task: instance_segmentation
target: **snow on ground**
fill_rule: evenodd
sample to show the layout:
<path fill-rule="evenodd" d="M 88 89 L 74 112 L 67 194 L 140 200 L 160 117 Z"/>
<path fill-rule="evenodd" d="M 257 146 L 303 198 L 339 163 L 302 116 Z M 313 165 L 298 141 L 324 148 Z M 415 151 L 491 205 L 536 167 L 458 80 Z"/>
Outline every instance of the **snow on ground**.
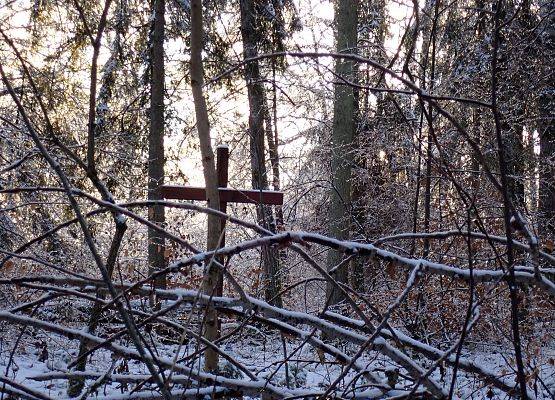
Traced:
<path fill-rule="evenodd" d="M 301 341 L 286 339 L 286 351 L 288 356 L 295 352 L 287 364 L 288 380 L 285 365 L 281 362 L 284 358 L 282 337 L 254 327 L 243 331 L 244 335 L 225 342 L 223 349 L 261 378 L 270 378 L 274 384 L 299 388 L 324 390 L 337 376 L 341 368 L 329 358 L 317 353 L 307 343 L 300 348 Z M 5 376 L 54 399 L 66 399 L 67 380 L 55 379 L 39 382 L 29 378 L 55 371 L 66 371 L 68 363 L 75 358 L 77 343 L 55 335 L 33 330 L 29 328 L 21 338 L 9 370 L 5 371 L 15 342 L 7 338 L 17 338 L 17 334 L 0 333 L 0 371 Z M 530 391 L 535 392 L 538 399 L 553 399 L 547 391 L 555 392 L 555 346 L 546 342 L 546 347 L 535 357 L 537 378 L 533 374 L 530 380 Z M 462 356 L 471 358 L 492 370 L 499 376 L 514 374 L 507 366 L 511 356 L 510 349 L 484 345 L 474 347 L 471 353 L 467 348 Z M 95 352 L 86 370 L 103 374 L 113 366 L 114 374 L 147 374 L 146 367 L 135 360 L 113 359 L 108 351 L 100 350 Z M 459 370 L 455 396 L 461 399 L 507 399 L 507 395 L 496 389 L 484 386 L 483 382 Z M 384 379 L 397 367 L 384 357 L 375 353 L 369 353 L 363 357 L 362 362 Z M 134 385 L 110 383 L 101 386 L 90 398 L 120 395 L 125 398 Z M 174 358 L 177 345 L 157 343 L 157 350 L 162 357 Z M 448 388 L 451 380 L 450 370 L 440 368 L 433 373 L 434 378 Z M 226 360 L 221 363 L 225 376 L 241 379 L 242 374 Z M 357 350 L 353 345 L 338 345 L 342 351 L 352 354 Z M 184 345 L 180 355 L 196 351 L 195 344 Z M 402 378 L 405 371 L 401 370 L 396 384 L 401 388 L 406 381 Z M 356 375 L 352 371 L 344 380 L 348 381 Z M 182 386 L 176 385 L 175 390 L 183 390 Z M 11 326 L 12 333 L 18 332 Z M 426 364 L 421 358 L 417 361 Z M 198 360 L 195 365 L 200 368 Z M 94 382 L 90 379 L 87 384 Z"/>

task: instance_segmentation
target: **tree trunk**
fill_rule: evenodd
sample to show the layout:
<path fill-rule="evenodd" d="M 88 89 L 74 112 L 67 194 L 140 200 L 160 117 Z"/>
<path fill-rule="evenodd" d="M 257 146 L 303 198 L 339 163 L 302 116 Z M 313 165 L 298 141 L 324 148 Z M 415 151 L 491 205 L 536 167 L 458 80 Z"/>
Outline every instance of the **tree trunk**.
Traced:
<path fill-rule="evenodd" d="M 272 123 L 272 117 L 268 103 L 267 98 L 265 98 L 264 110 L 265 116 L 265 126 L 266 138 L 268 145 L 268 150 L 271 168 L 272 168 L 272 186 L 274 191 L 281 191 L 280 172 L 280 163 L 278 147 L 279 138 L 277 124 L 277 96 L 275 84 L 275 65 L 273 65 L 273 79 L 274 83 L 273 92 L 273 117 L 274 123 Z M 284 230 L 284 222 L 283 207 L 280 205 L 275 205 L 275 231 L 279 232 Z M 278 251 L 279 264 L 284 265 L 286 258 L 286 252 L 284 248 Z M 281 268 L 279 269 L 280 275 L 279 285 L 281 285 L 286 278 Z"/>
<path fill-rule="evenodd" d="M 112 54 L 105 65 L 112 65 L 112 68 L 107 68 L 102 78 L 102 85 L 96 103 L 96 111 L 97 119 L 101 121 L 95 125 L 95 135 L 100 137 L 105 130 L 107 123 L 107 105 L 112 98 L 116 72 L 119 66 L 118 57 L 121 44 L 121 38 L 123 31 L 122 11 L 119 5 L 116 14 L 118 17 L 116 21 L 116 35 L 114 39 Z M 117 227 L 115 233 L 106 263 L 107 276 L 111 279 L 121 244 L 126 228 L 123 224 L 121 229 Z M 91 308 L 88 315 L 87 332 L 91 334 L 95 333 L 100 323 L 102 317 L 103 305 L 101 302 L 95 302 Z M 81 340 L 79 345 L 77 361 L 75 368 L 76 371 L 85 371 L 87 366 L 87 360 L 90 343 L 85 340 Z M 69 397 L 77 397 L 82 391 L 85 384 L 85 380 L 79 377 L 73 377 L 68 380 L 68 386 L 67 393 Z M 96 295 L 98 299 L 105 299 L 106 295 L 99 291 Z"/>
<path fill-rule="evenodd" d="M 273 96 L 274 94 L 273 105 L 273 118 L 274 122 L 272 124 L 272 117 L 267 99 L 265 98 L 264 110 L 265 118 L 265 125 L 266 139 L 268 143 L 268 151 L 270 163 L 272 171 L 272 189 L 276 191 L 281 191 L 280 172 L 280 164 L 278 146 L 278 134 L 276 110 L 277 104 L 275 87 L 274 86 Z M 282 206 L 276 206 L 275 211 L 276 230 L 279 230 L 283 228 L 284 219 Z M 274 82 L 275 80 L 275 74 L 274 76 Z"/>
<path fill-rule="evenodd" d="M 476 205 L 479 204 L 481 184 L 481 165 L 478 158 L 471 148 L 467 148 L 470 155 L 470 162 L 471 174 L 470 181 L 471 195 Z M 472 112 L 472 125 L 474 126 L 475 134 L 474 139 L 479 145 L 482 141 L 483 132 L 483 117 L 480 109 L 474 109 Z M 478 15 L 475 27 L 475 39 L 478 44 L 483 42 L 486 29 L 486 20 L 487 16 L 485 11 L 481 11 Z M 476 0 L 476 10 L 485 10 L 485 0 Z M 476 221 L 478 220 L 478 207 L 472 210 L 472 219 Z"/>
<path fill-rule="evenodd" d="M 381 236 L 384 232 L 380 228 L 366 222 L 368 200 L 381 195 L 380 185 L 375 184 L 384 179 L 384 173 L 377 155 L 379 151 L 378 147 L 369 148 L 369 135 L 375 134 L 377 127 L 376 121 L 383 121 L 385 107 L 387 102 L 384 93 L 372 93 L 375 97 L 375 106 L 369 102 L 370 91 L 366 90 L 362 92 L 361 96 L 354 96 L 357 100 L 356 108 L 358 128 L 355 137 L 354 171 L 352 178 L 351 200 L 352 204 L 352 217 L 355 222 L 353 226 L 352 240 L 364 240 Z M 387 60 L 382 51 L 384 47 L 387 28 L 385 14 L 385 2 L 378 1 L 371 4 L 367 11 L 361 9 L 358 24 L 375 27 L 367 31 L 366 35 L 358 39 L 373 40 L 374 45 L 367 51 L 366 56 L 386 66 Z M 350 268 L 350 276 L 351 286 L 359 293 L 367 293 L 370 289 L 368 284 L 373 273 L 375 263 L 361 257 L 351 259 Z M 384 75 L 380 72 L 377 77 L 371 76 L 370 69 L 367 65 L 365 73 L 365 86 L 379 87 Z"/>
<path fill-rule="evenodd" d="M 540 221 L 539 226 L 540 232 L 545 239 L 555 241 L 555 110 L 555 81 L 552 76 L 551 63 L 547 60 L 552 60 L 554 55 L 555 45 L 555 1 L 548 0 L 543 2 L 540 12 L 545 19 L 545 26 L 542 37 L 542 49 L 541 53 L 542 59 L 546 61 L 551 73 L 545 73 L 549 80 L 541 92 L 539 100 L 539 116 L 540 122 L 539 126 L 540 150 L 540 176 L 539 199 Z"/>
<path fill-rule="evenodd" d="M 521 51 L 515 44 L 527 36 L 535 24 L 531 16 L 531 6 L 530 1 L 525 0 L 518 5 L 507 5 L 507 14 L 516 14 L 515 20 L 512 24 L 513 32 L 503 35 L 503 30 L 500 35 L 500 44 L 499 61 L 501 78 L 500 83 L 500 89 L 499 106 L 501 114 L 502 131 L 506 140 L 505 150 L 506 154 L 509 191 L 512 203 L 517 210 L 523 211 L 525 207 L 525 176 L 528 172 L 526 167 L 529 163 L 527 159 L 523 139 L 526 114 L 526 105 L 528 104 L 529 88 L 527 77 L 534 75 L 526 59 L 530 50 Z"/>
<path fill-rule="evenodd" d="M 148 200 L 161 200 L 162 198 L 159 187 L 164 184 L 164 80 L 165 76 L 164 65 L 164 24 L 165 0 L 154 0 L 153 8 L 154 14 L 154 20 L 152 34 L 151 54 L 150 111 L 150 127 L 148 145 L 149 150 L 148 171 Z M 148 229 L 148 252 L 149 274 L 165 267 L 165 242 L 164 237 L 154 230 Z M 165 223 L 165 214 L 163 205 L 156 205 L 149 208 L 149 221 L 161 226 Z M 158 288 L 166 288 L 166 282 L 165 275 L 156 279 L 154 286 Z"/>
<path fill-rule="evenodd" d="M 213 150 L 211 145 L 210 128 L 206 103 L 203 92 L 203 85 L 204 75 L 202 61 L 203 33 L 202 0 L 191 0 L 191 50 L 190 73 L 192 91 L 193 95 L 196 119 L 196 125 L 199 138 L 207 197 L 209 208 L 219 210 L 219 198 L 217 176 Z M 204 293 L 210 295 L 215 294 L 221 277 L 221 271 L 210 262 L 206 267 L 202 287 Z M 218 216 L 208 215 L 207 232 L 207 250 L 217 249 L 219 245 L 221 224 Z M 217 312 L 213 307 L 207 308 L 203 334 L 207 340 L 214 341 L 219 337 L 219 328 Z M 218 367 L 218 355 L 213 349 L 207 349 L 205 353 L 205 361 L 204 368 L 208 371 L 216 371 Z"/>
<path fill-rule="evenodd" d="M 354 90 L 352 86 L 337 84 L 334 91 L 334 111 L 331 141 L 331 181 L 329 221 L 329 234 L 339 239 L 348 239 L 350 228 L 351 183 L 351 177 L 353 160 L 352 147 L 356 129 L 355 116 L 356 108 Z M 336 41 L 337 52 L 344 52 L 351 53 L 357 48 L 358 0 L 337 0 L 335 9 Z M 349 80 L 354 80 L 354 63 L 346 60 L 335 59 L 335 73 Z M 342 254 L 329 250 L 327 258 L 327 268 L 332 269 L 342 261 Z M 328 284 L 327 295 L 331 304 L 337 304 L 343 300 L 343 295 Z M 335 278 L 342 283 L 347 283 L 348 277 L 348 265 L 344 265 L 336 271 Z"/>
<path fill-rule="evenodd" d="M 265 96 L 264 89 L 261 79 L 260 70 L 258 61 L 246 63 L 244 70 L 244 75 L 247 86 L 249 105 L 249 129 L 252 183 L 253 189 L 267 190 L 268 186 L 267 168 L 265 163 L 264 128 L 264 110 Z M 281 307 L 282 303 L 281 297 L 278 295 L 281 289 L 281 285 L 279 273 L 280 268 L 278 251 L 274 248 L 264 247 L 262 251 L 264 278 L 265 299 L 273 305 Z M 244 60 L 258 56 L 257 46 L 259 42 L 256 30 L 256 9 L 254 0 L 240 0 L 241 28 Z M 265 228 L 275 232 L 275 221 L 271 207 L 263 205 L 257 205 L 257 212 L 258 222 Z"/>
<path fill-rule="evenodd" d="M 424 61 L 423 66 L 423 89 L 427 90 L 430 94 L 434 92 L 436 57 L 436 45 L 437 29 L 439 14 L 440 0 L 429 2 L 427 6 L 429 10 L 434 9 L 431 25 L 430 36 L 426 44 L 425 52 L 423 52 Z M 434 128 L 433 108 L 430 104 L 426 117 L 428 125 L 426 148 L 426 163 L 424 199 L 424 231 L 428 233 L 430 230 L 431 221 L 432 195 L 432 155 Z M 430 241 L 425 238 L 423 249 L 423 258 L 427 258 L 430 251 Z M 430 66 L 429 77 L 427 81 L 426 70 Z M 421 107 L 426 108 L 423 102 Z M 426 34 L 427 28 L 424 32 Z"/>

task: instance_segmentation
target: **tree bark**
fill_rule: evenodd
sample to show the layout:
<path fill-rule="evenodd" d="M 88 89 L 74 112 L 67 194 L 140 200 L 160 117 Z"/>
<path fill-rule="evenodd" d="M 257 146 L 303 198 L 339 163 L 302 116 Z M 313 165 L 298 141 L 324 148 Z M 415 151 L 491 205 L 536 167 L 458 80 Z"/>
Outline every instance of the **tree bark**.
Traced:
<path fill-rule="evenodd" d="M 348 239 L 350 232 L 351 178 L 353 161 L 352 146 L 356 131 L 355 114 L 356 110 L 354 90 L 352 86 L 337 84 L 334 91 L 334 111 L 331 141 L 331 182 L 329 220 L 329 234 L 339 239 Z M 336 43 L 337 52 L 353 52 L 357 45 L 358 5 L 358 0 L 337 0 L 335 9 Z M 354 63 L 346 60 L 336 59 L 334 68 L 336 74 L 350 80 L 354 80 Z M 343 300 L 343 295 L 328 283 L 327 294 L 330 304 L 337 304 Z M 327 257 L 327 264 L 328 270 L 333 268 L 341 262 L 342 255 L 333 251 L 329 251 Z M 336 271 L 335 278 L 342 283 L 348 283 L 348 265 L 344 265 Z"/>
<path fill-rule="evenodd" d="M 272 124 L 272 117 L 268 103 L 267 98 L 265 98 L 264 108 L 265 122 L 265 128 L 266 138 L 268 145 L 268 151 L 270 163 L 272 171 L 272 189 L 276 191 L 281 191 L 280 170 L 280 163 L 278 146 L 279 138 L 278 134 L 276 110 L 277 104 L 275 87 L 274 86 L 273 113 L 273 118 L 274 122 Z M 282 206 L 276 206 L 275 211 L 276 230 L 278 231 L 283 228 L 284 220 Z M 274 76 L 274 82 L 275 80 L 275 74 Z"/>
<path fill-rule="evenodd" d="M 191 50 L 190 71 L 191 85 L 194 102 L 197 130 L 199 138 L 207 197 L 209 208 L 219 210 L 219 198 L 217 176 L 214 155 L 211 144 L 210 128 L 206 103 L 203 91 L 204 74 L 202 61 L 203 33 L 202 0 L 191 0 Z M 205 267 L 205 274 L 202 285 L 202 291 L 206 294 L 212 295 L 216 293 L 218 283 L 221 279 L 221 271 L 211 262 Z M 213 307 L 207 307 L 203 334 L 205 339 L 213 341 L 219 337 L 219 328 L 217 312 Z M 218 216 L 208 215 L 207 228 L 207 250 L 217 249 L 219 245 L 221 224 Z M 216 371 L 218 367 L 218 354 L 210 348 L 205 351 L 205 361 L 204 368 L 208 371 Z"/>
<path fill-rule="evenodd" d="M 118 53 L 120 49 L 123 26 L 123 22 L 121 18 L 122 9 L 118 6 L 116 13 L 118 16 L 116 22 L 116 35 L 114 40 L 112 53 L 106 64 L 111 66 L 111 68 L 107 68 L 102 78 L 102 85 L 95 106 L 96 110 L 97 122 L 94 127 L 94 135 L 98 137 L 106 130 L 107 120 L 107 105 L 113 96 L 113 86 L 115 82 L 116 71 L 119 66 L 118 59 Z M 106 263 L 106 268 L 109 279 L 112 279 L 114 269 L 120 247 L 127 227 L 124 223 L 116 223 L 116 228 Z M 88 314 L 87 332 L 91 334 L 95 333 L 100 324 L 103 308 L 102 303 L 98 302 L 93 304 Z M 81 340 L 79 345 L 77 361 L 75 366 L 75 370 L 80 371 L 86 371 L 88 352 L 90 343 L 85 340 Z M 68 380 L 68 386 L 67 393 L 69 397 L 77 397 L 82 391 L 85 384 L 85 380 L 78 378 L 73 378 Z M 96 296 L 100 299 L 107 298 L 104 293 L 98 292 Z"/>
<path fill-rule="evenodd" d="M 253 189 L 268 190 L 268 180 L 265 159 L 264 133 L 265 95 L 260 72 L 260 67 L 258 61 L 246 63 L 244 70 L 244 76 L 247 86 L 249 105 L 249 129 L 252 183 Z M 265 246 L 262 250 L 264 277 L 265 300 L 278 307 L 282 307 L 282 300 L 279 294 L 281 290 L 279 256 L 276 249 Z M 257 36 L 256 23 L 257 12 L 254 0 L 240 0 L 241 28 L 244 60 L 258 56 L 257 48 L 259 41 Z M 273 213 L 270 207 L 258 204 L 257 209 L 257 216 L 259 224 L 275 233 L 276 228 Z"/>
<path fill-rule="evenodd" d="M 160 186 L 164 184 L 164 80 L 165 76 L 164 63 L 164 50 L 165 0 L 154 0 L 153 6 L 154 18 L 152 34 L 151 54 L 150 111 L 150 125 L 148 145 L 149 150 L 148 171 L 148 200 L 161 200 Z M 149 228 L 148 233 L 148 252 L 149 274 L 165 267 L 165 238 L 154 230 Z M 149 221 L 161 226 L 165 223 L 165 214 L 163 205 L 154 205 L 149 210 Z M 155 288 L 166 288 L 165 276 L 159 276 L 154 283 Z"/>
<path fill-rule="evenodd" d="M 507 169 L 509 181 L 509 193 L 515 209 L 522 211 L 526 208 L 525 203 L 525 183 L 529 163 L 527 159 L 523 137 L 526 120 L 527 107 L 530 94 L 528 77 L 534 75 L 531 64 L 527 59 L 531 53 L 530 49 L 524 50 L 518 45 L 524 40 L 535 25 L 531 12 L 531 1 L 525 0 L 517 5 L 508 3 L 504 14 L 517 15 L 511 25 L 513 30 L 500 32 L 500 55 L 499 59 L 500 71 L 500 88 L 499 107 L 501 115 L 502 130 L 506 139 Z"/>
<path fill-rule="evenodd" d="M 438 23 L 440 7 L 440 0 L 436 0 L 427 3 L 428 12 L 431 12 L 433 6 L 433 15 L 431 21 L 431 28 L 430 35 L 426 43 L 425 52 L 423 52 L 424 61 L 423 66 L 423 89 L 427 90 L 429 93 L 433 93 L 434 89 L 436 62 L 436 43 Z M 429 233 L 431 224 L 432 192 L 432 159 L 433 137 L 435 133 L 434 126 L 433 108 L 430 104 L 427 114 L 423 111 L 427 121 L 428 128 L 426 146 L 426 163 L 424 199 L 424 231 Z M 424 240 L 423 253 L 423 258 L 427 258 L 430 251 L 430 240 Z M 424 23 L 425 28 L 424 33 L 427 33 L 427 23 Z M 429 73 L 429 77 L 426 75 L 428 66 L 430 68 Z M 420 107 L 425 108 L 425 104 L 423 102 Z"/>
<path fill-rule="evenodd" d="M 540 220 L 539 226 L 540 232 L 545 239 L 555 241 L 555 110 L 555 81 L 552 75 L 552 65 L 548 60 L 552 60 L 555 52 L 555 0 L 545 0 L 540 9 L 540 13 L 545 19 L 545 26 L 542 37 L 542 59 L 547 61 L 547 69 L 545 75 L 549 79 L 540 94 L 539 103 L 540 170 L 539 202 Z"/>
<path fill-rule="evenodd" d="M 381 185 L 377 184 L 385 179 L 384 171 L 377 156 L 379 147 L 368 149 L 369 137 L 377 131 L 377 121 L 383 121 L 387 101 L 384 93 L 372 93 L 375 97 L 375 105 L 370 103 L 370 91 L 366 90 L 361 92 L 357 102 L 360 106 L 356 107 L 358 128 L 355 137 L 356 152 L 354 162 L 355 173 L 352 178 L 352 206 L 354 223 L 352 240 L 365 240 L 372 237 L 380 237 L 384 233 L 381 228 L 368 223 L 366 219 L 368 199 L 377 198 L 382 194 Z M 387 64 L 387 60 L 382 51 L 387 33 L 385 2 L 378 1 L 371 4 L 370 8 L 365 12 L 361 9 L 358 23 L 374 27 L 360 38 L 373 41 L 373 47 L 367 50 L 367 57 L 378 61 L 382 64 Z M 358 293 L 367 293 L 370 288 L 368 284 L 374 272 L 374 262 L 357 257 L 350 262 L 350 275 L 351 285 Z M 371 68 L 367 67 L 365 73 L 364 82 L 365 86 L 379 86 L 383 78 L 383 73 L 375 77 L 370 74 Z"/>
<path fill-rule="evenodd" d="M 477 203 L 480 195 L 481 183 L 481 165 L 479 160 L 469 147 L 468 151 L 471 156 L 470 160 L 471 176 L 470 181 L 471 195 L 475 203 Z M 483 116 L 479 109 L 474 109 L 472 112 L 472 122 L 474 127 L 475 133 L 474 139 L 478 144 L 482 142 L 483 130 Z M 486 15 L 485 11 L 479 12 L 475 27 L 475 39 L 477 43 L 483 42 L 486 29 Z M 485 10 L 485 0 L 477 0 L 475 5 L 477 10 Z M 473 220 L 477 221 L 479 216 L 477 207 L 472 210 L 473 215 L 472 216 Z"/>

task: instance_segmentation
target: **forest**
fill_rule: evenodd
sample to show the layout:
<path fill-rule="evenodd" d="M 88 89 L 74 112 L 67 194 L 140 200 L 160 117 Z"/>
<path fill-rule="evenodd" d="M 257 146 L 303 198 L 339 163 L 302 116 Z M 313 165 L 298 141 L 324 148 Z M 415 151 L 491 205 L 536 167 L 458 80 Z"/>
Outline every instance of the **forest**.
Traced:
<path fill-rule="evenodd" d="M 555 10 L 555 0 L 0 0 L 0 400 L 249 399 L 555 399 Z"/>

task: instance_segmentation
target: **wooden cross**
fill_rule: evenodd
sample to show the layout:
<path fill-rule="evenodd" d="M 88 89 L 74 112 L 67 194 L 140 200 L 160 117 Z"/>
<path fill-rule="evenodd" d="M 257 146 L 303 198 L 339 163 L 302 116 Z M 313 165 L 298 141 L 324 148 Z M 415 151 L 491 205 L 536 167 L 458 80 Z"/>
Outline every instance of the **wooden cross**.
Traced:
<path fill-rule="evenodd" d="M 227 209 L 227 203 L 231 202 L 236 203 L 244 203 L 274 205 L 283 205 L 283 192 L 267 190 L 255 190 L 233 189 L 227 188 L 228 182 L 229 147 L 225 145 L 221 145 L 217 147 L 217 162 L 216 162 L 220 202 L 220 211 L 226 213 Z M 167 199 L 207 201 L 206 189 L 202 187 L 197 187 L 177 185 L 163 185 L 160 189 L 163 198 Z M 222 239 L 220 244 L 221 248 L 225 246 L 225 220 L 222 219 L 221 230 Z M 218 291 L 221 296 L 221 287 Z"/>

